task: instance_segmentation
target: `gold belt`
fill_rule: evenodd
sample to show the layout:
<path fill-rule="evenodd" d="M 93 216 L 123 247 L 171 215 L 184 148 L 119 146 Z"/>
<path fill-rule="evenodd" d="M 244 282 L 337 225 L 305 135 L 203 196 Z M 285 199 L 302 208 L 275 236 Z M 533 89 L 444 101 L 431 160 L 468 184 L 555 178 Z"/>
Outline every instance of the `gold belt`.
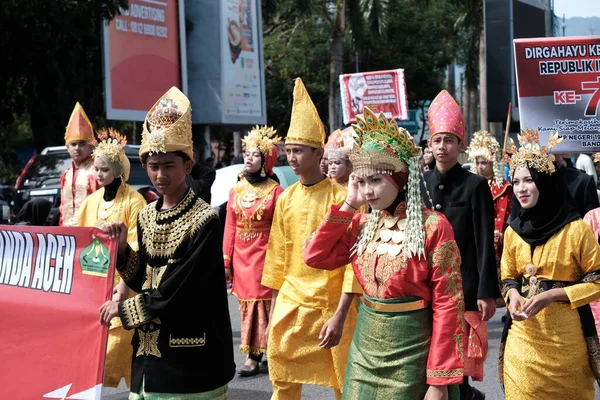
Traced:
<path fill-rule="evenodd" d="M 385 312 L 405 312 L 417 310 L 422 309 L 427 307 L 428 305 L 427 301 L 423 300 L 423 299 L 415 301 L 403 303 L 378 303 L 372 302 L 363 297 L 362 302 L 368 307 L 376 311 Z"/>

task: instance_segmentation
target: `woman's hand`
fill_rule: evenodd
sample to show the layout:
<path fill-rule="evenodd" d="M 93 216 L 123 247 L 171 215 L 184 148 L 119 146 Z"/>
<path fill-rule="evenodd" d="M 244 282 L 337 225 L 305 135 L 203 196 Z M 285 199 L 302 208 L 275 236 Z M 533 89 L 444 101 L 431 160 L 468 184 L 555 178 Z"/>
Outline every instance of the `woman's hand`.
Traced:
<path fill-rule="evenodd" d="M 448 393 L 447 386 L 429 386 L 429 387 L 425 395 L 424 400 L 448 400 Z"/>
<path fill-rule="evenodd" d="M 348 186 L 348 190 L 346 199 L 346 203 L 351 207 L 357 209 L 362 205 L 366 203 L 366 202 L 360 194 L 358 187 L 357 179 L 354 173 L 352 173 L 349 178 Z"/>
<path fill-rule="evenodd" d="M 542 292 L 535 295 L 526 301 L 522 309 L 524 313 L 531 317 L 535 315 L 554 301 L 553 293 L 551 289 L 550 291 Z"/>
<path fill-rule="evenodd" d="M 528 314 L 523 312 L 523 308 L 526 302 L 526 301 L 516 289 L 511 289 L 509 293 L 509 299 L 508 310 L 511 316 L 514 321 L 522 321 L 528 318 Z"/>

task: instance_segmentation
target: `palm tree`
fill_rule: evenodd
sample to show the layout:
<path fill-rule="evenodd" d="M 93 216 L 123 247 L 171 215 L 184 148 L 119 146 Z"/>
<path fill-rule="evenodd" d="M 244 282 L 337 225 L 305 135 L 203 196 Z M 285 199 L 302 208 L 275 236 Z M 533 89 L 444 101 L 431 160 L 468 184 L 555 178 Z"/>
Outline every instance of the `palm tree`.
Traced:
<path fill-rule="evenodd" d="M 481 47 L 486 45 L 482 37 L 483 27 L 483 5 L 482 0 L 454 0 L 454 3 L 464 11 L 457 20 L 455 26 L 459 34 L 459 50 L 460 58 L 465 67 L 465 72 L 466 94 L 464 104 L 464 113 L 467 136 L 468 140 L 472 132 L 476 129 L 477 121 L 478 91 L 478 87 L 480 75 L 480 65 L 485 65 L 485 49 Z M 487 121 L 487 114 L 481 120 L 482 124 Z M 480 101 L 486 101 L 480 93 Z M 486 106 L 482 107 L 487 110 Z M 479 60 L 483 58 L 483 62 Z"/>

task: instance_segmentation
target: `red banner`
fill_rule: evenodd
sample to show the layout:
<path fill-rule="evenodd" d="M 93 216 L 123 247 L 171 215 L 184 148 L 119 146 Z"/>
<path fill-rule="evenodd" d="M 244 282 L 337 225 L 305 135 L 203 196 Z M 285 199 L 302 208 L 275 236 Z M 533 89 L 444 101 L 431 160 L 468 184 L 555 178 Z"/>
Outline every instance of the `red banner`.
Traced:
<path fill-rule="evenodd" d="M 539 131 L 541 144 L 547 144 L 549 132 L 558 132 L 565 140 L 554 148 L 553 152 L 561 153 L 582 152 L 590 153 L 600 151 L 600 121 L 598 117 L 600 102 L 600 36 L 588 37 L 573 37 L 518 39 L 514 40 L 515 63 L 519 101 L 519 112 L 521 129 L 530 128 Z"/>
<path fill-rule="evenodd" d="M 2 366 L 0 376 L 0 399 L 101 399 L 108 331 L 107 327 L 100 325 L 98 308 L 111 297 L 117 246 L 115 241 L 110 241 L 103 232 L 95 228 L 10 226 L 0 224 L 0 322 L 0 358 Z"/>
<path fill-rule="evenodd" d="M 403 69 L 360 73 L 339 75 L 344 124 L 347 124 L 356 122 L 356 116 L 362 116 L 364 106 L 368 107 L 377 114 L 382 111 L 387 119 L 391 118 L 404 120 L 408 119 L 408 111 L 405 82 Z"/>

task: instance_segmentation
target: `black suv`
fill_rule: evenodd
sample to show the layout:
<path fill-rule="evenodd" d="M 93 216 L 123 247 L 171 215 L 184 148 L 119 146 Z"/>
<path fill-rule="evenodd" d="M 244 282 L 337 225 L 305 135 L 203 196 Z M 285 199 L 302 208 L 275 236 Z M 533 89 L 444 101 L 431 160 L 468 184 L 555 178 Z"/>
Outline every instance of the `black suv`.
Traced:
<path fill-rule="evenodd" d="M 23 170 L 15 186 L 16 192 L 13 212 L 15 216 L 25 202 L 33 198 L 45 198 L 51 201 L 57 208 L 60 202 L 60 176 L 71 163 L 71 159 L 65 146 L 47 147 L 38 155 L 33 155 Z M 125 145 L 125 152 L 131 164 L 131 169 L 128 184 L 143 194 L 148 190 L 154 190 L 147 173 L 143 168 L 139 156 L 139 145 Z"/>

